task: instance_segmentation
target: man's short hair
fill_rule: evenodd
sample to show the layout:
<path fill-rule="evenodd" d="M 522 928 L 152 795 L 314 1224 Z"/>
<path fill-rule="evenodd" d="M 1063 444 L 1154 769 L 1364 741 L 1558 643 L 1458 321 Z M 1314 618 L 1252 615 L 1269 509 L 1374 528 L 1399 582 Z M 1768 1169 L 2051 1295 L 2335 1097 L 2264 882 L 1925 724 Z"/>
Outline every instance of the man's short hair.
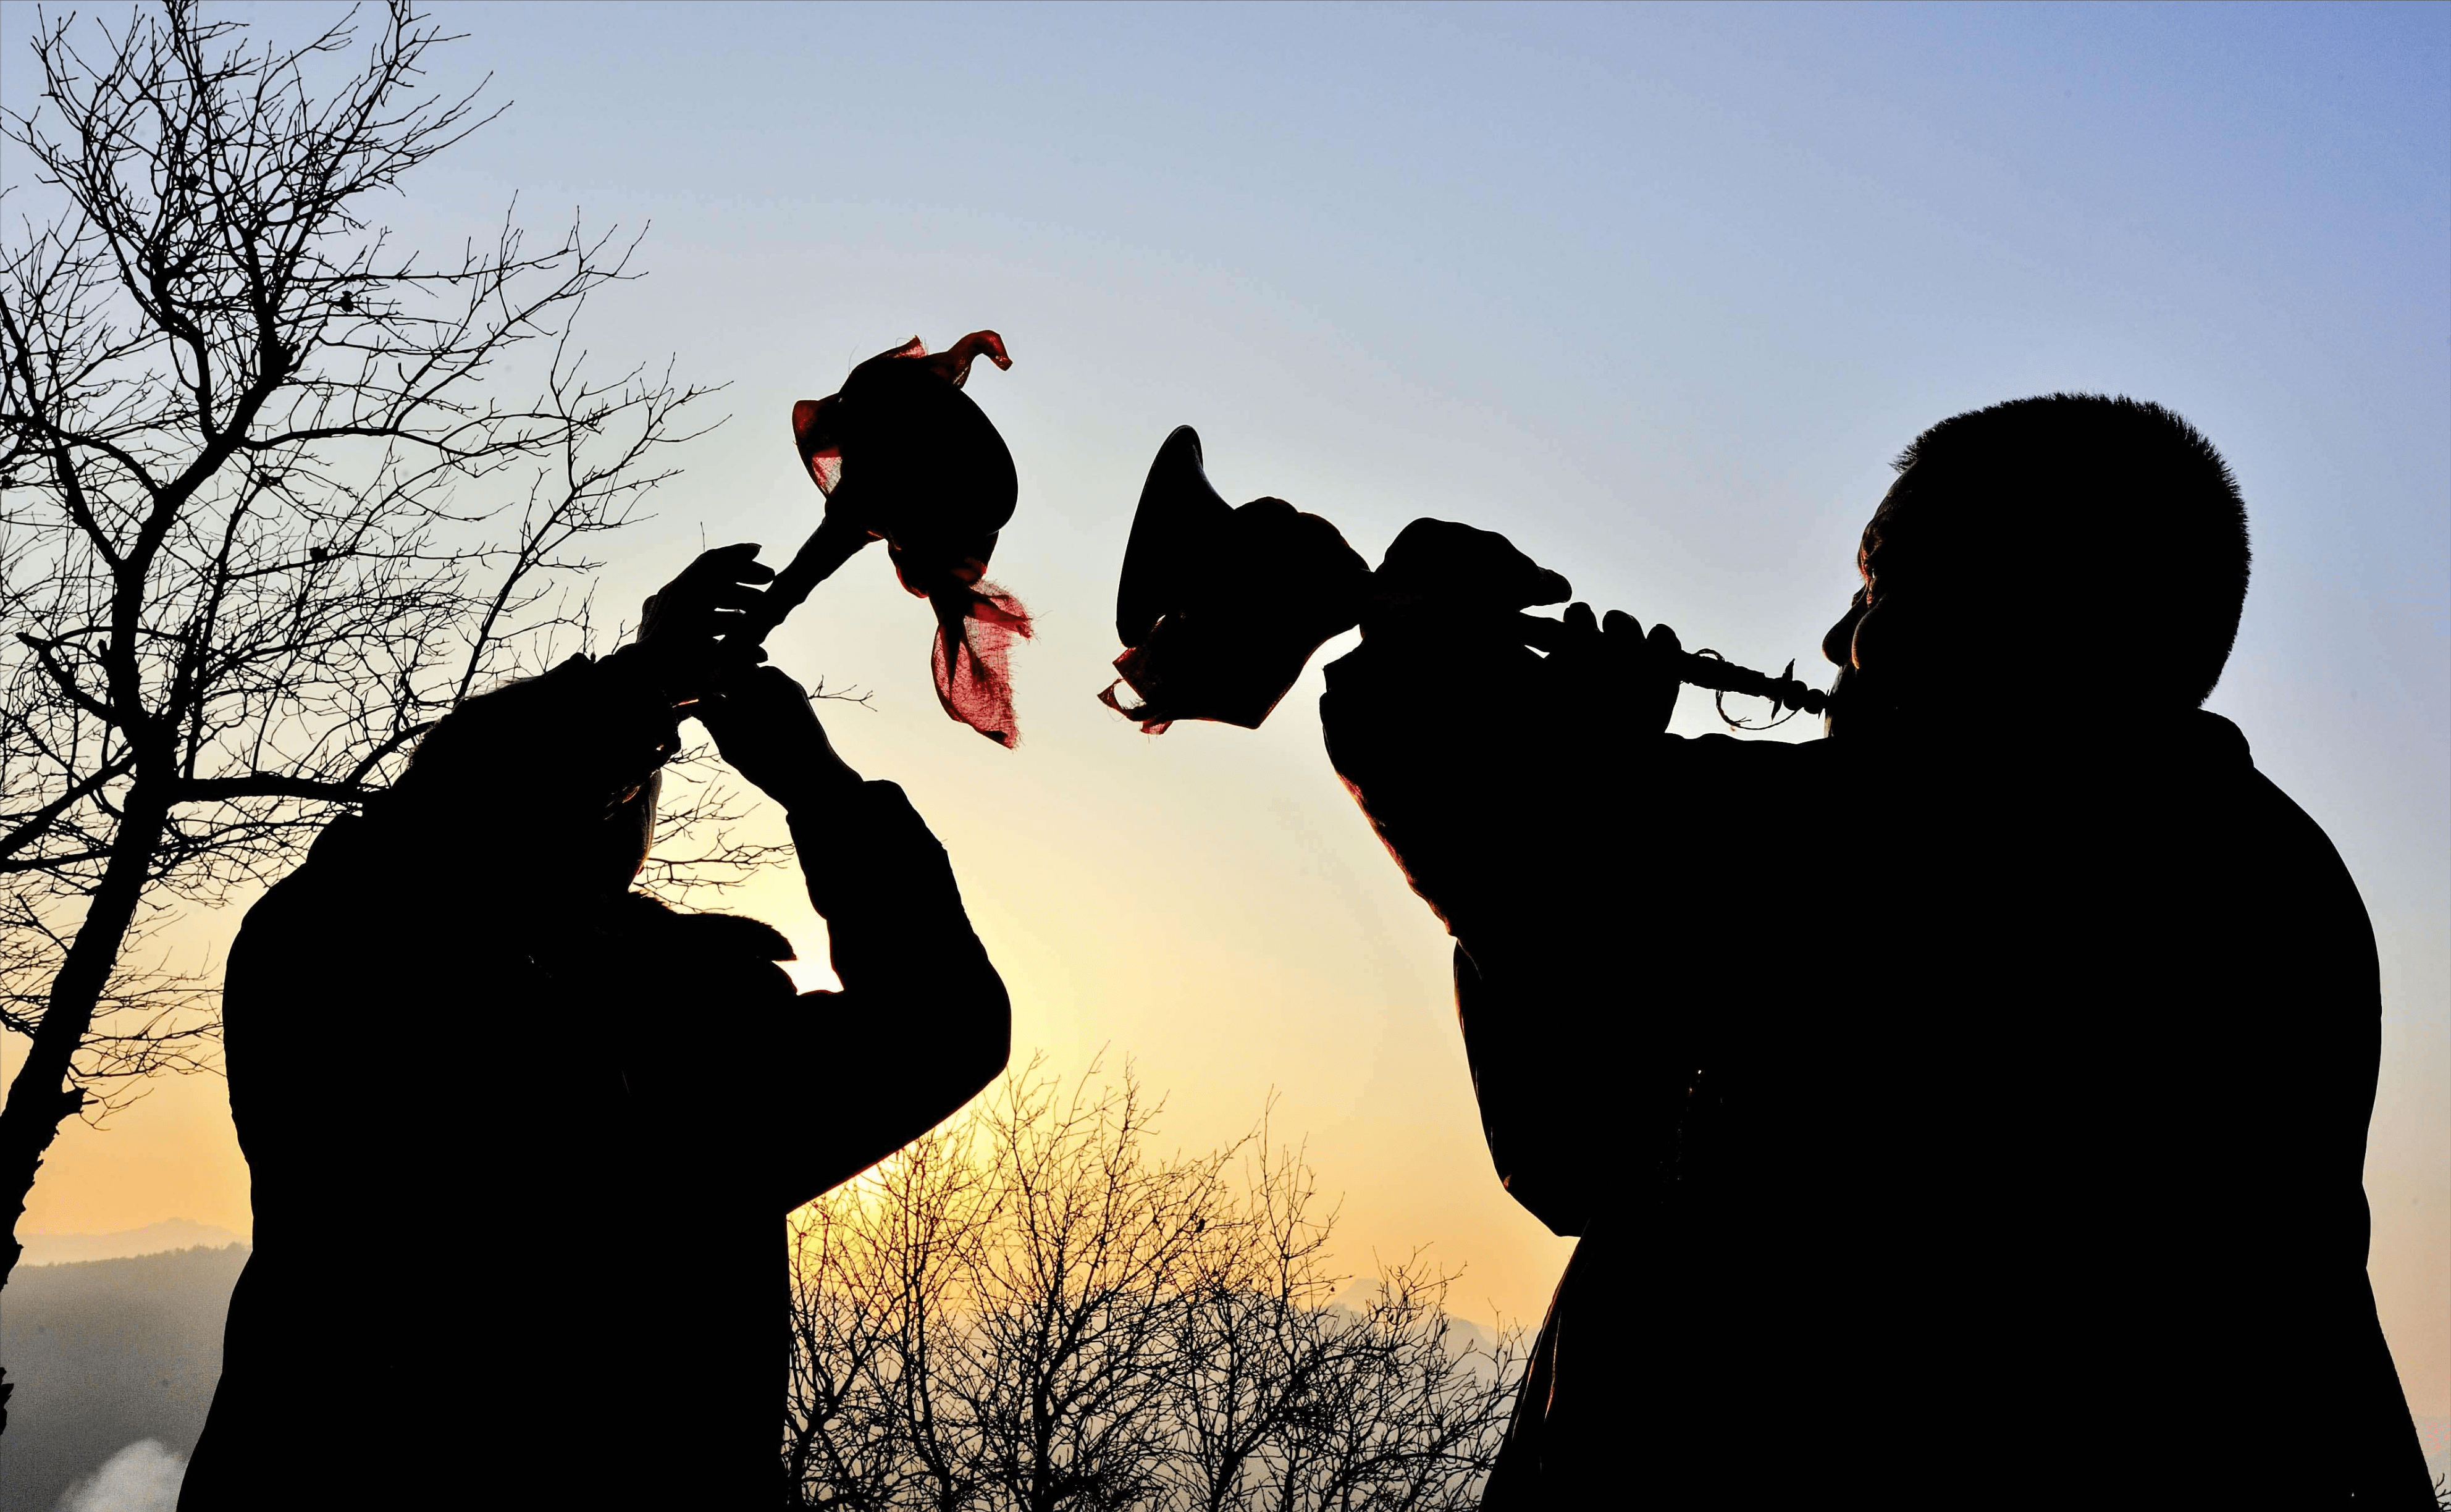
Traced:
<path fill-rule="evenodd" d="M 2063 603 L 2080 653 L 2114 658 L 2124 686 L 2146 702 L 2201 704 L 2216 684 L 2234 641 L 2248 581 L 2251 557 L 2245 505 L 2230 469 L 2209 441 L 2183 419 L 2157 403 L 2122 397 L 2062 393 L 2008 402 L 1944 420 L 1918 437 L 1895 461 L 1900 473 L 1914 469 L 1912 500 L 1942 502 L 1945 519 L 1927 521 L 1957 548 L 1977 552 Z M 1927 511 L 1917 506 L 1914 535 L 1925 535 Z"/>

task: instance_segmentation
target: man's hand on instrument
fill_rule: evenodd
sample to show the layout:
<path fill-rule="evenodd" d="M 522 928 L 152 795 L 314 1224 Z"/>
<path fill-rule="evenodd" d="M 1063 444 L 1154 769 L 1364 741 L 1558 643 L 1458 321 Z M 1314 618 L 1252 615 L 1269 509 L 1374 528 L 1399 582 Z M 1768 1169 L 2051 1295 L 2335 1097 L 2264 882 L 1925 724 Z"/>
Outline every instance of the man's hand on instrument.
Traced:
<path fill-rule="evenodd" d="M 705 552 L 642 605 L 642 626 L 632 652 L 676 705 L 703 699 L 728 668 L 764 661 L 763 648 L 728 643 L 723 637 L 742 623 L 744 613 L 761 600 L 761 585 L 774 578 L 774 570 L 755 561 L 758 545 L 744 542 Z"/>
<path fill-rule="evenodd" d="M 1398 536 L 1373 578 L 1362 619 L 1364 660 L 1382 671 L 1427 686 L 1537 689 L 1542 684 L 1542 660 L 1528 646 L 1554 638 L 1558 622 L 1522 614 L 1526 607 L 1563 600 L 1572 591 L 1563 576 L 1540 567 L 1501 535 L 1451 521 L 1417 519 Z"/>
<path fill-rule="evenodd" d="M 1449 632 L 1475 639 L 1479 632 L 1496 631 L 1503 637 L 1520 609 L 1567 599 L 1572 590 L 1563 576 L 1539 566 L 1500 534 L 1448 521 L 1424 519 L 1413 521 L 1397 537 L 1373 579 L 1371 598 L 1363 621 L 1365 636 L 1376 630 Z"/>
<path fill-rule="evenodd" d="M 725 761 L 788 809 L 805 811 L 854 790 L 863 779 L 834 751 L 804 688 L 776 667 L 729 668 L 712 692 L 692 710 L 712 734 Z"/>
<path fill-rule="evenodd" d="M 1665 624 L 1655 624 L 1648 634 L 1634 617 L 1616 610 L 1599 619 L 1587 603 L 1576 602 L 1565 611 L 1561 628 L 1551 624 L 1540 639 L 1551 648 L 1539 674 L 1553 706 L 1588 709 L 1606 744 L 1664 733 L 1681 686 L 1676 668 L 1681 647 L 1676 632 Z"/>

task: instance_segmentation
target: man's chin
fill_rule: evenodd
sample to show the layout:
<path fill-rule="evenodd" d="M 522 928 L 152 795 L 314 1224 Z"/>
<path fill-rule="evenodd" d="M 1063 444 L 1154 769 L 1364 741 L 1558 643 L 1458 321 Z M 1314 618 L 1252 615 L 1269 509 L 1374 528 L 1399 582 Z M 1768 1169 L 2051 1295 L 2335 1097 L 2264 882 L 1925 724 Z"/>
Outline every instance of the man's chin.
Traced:
<path fill-rule="evenodd" d="M 1824 736 L 1833 736 L 1853 726 L 1853 712 L 1861 695 L 1860 677 L 1850 667 L 1840 666 L 1830 686 L 1824 713 Z"/>
<path fill-rule="evenodd" d="M 1901 722 L 1894 703 L 1884 697 L 1877 679 L 1867 679 L 1859 670 L 1841 666 L 1831 686 L 1824 719 L 1825 737 L 1842 734 L 1859 739 L 1893 729 Z"/>

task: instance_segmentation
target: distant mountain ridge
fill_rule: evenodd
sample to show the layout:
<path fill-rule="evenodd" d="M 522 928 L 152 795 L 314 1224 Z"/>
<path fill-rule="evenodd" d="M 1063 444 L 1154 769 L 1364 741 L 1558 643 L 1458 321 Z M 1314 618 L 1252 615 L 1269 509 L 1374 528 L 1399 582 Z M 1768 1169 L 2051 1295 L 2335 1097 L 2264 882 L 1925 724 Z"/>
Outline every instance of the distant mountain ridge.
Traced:
<path fill-rule="evenodd" d="M 183 1218 L 173 1218 L 137 1228 L 108 1233 L 30 1233 L 18 1236 L 25 1249 L 20 1265 L 44 1266 L 125 1258 L 195 1247 L 217 1249 L 246 1242 L 243 1236 L 225 1228 Z"/>

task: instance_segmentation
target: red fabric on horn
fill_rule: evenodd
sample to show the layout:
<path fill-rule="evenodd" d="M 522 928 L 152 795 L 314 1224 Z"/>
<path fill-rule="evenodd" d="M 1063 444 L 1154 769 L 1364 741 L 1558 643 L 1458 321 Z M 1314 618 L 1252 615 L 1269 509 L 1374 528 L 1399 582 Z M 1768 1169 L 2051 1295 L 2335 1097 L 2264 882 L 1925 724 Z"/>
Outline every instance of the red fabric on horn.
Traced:
<path fill-rule="evenodd" d="M 1012 363 L 998 332 L 984 330 L 968 333 L 944 353 L 931 355 L 918 337 L 860 363 L 836 396 L 795 403 L 792 421 L 797 453 L 833 511 L 849 510 L 852 523 L 885 540 L 905 590 L 929 599 L 939 624 L 931 660 L 935 689 L 946 714 L 1009 749 L 1018 741 L 1009 661 L 1010 641 L 1032 636 L 1031 622 L 1020 599 L 982 579 L 1001 527 L 1012 509 L 1013 482 L 1010 455 L 984 415 L 960 391 L 979 356 L 1007 370 Z M 943 383 L 941 390 L 921 378 L 912 388 L 913 367 Z"/>
<path fill-rule="evenodd" d="M 918 349 L 895 354 L 925 358 L 928 365 L 958 388 L 965 386 L 971 363 L 978 355 L 986 354 L 1000 370 L 1009 370 L 1012 363 L 999 334 L 991 330 L 971 332 L 943 353 L 929 358 L 915 337 L 912 344 Z"/>
<path fill-rule="evenodd" d="M 1010 645 L 1014 638 L 1029 638 L 1035 632 L 1026 610 L 1019 599 L 990 581 L 959 593 L 930 595 L 939 624 L 931 663 L 937 694 L 946 714 L 1009 749 L 1018 740 L 1009 664 Z"/>
<path fill-rule="evenodd" d="M 794 406 L 792 420 L 796 450 L 822 494 L 830 499 L 840 480 L 842 468 L 840 443 L 834 423 L 838 408 L 838 395 L 820 400 L 800 400 Z"/>

